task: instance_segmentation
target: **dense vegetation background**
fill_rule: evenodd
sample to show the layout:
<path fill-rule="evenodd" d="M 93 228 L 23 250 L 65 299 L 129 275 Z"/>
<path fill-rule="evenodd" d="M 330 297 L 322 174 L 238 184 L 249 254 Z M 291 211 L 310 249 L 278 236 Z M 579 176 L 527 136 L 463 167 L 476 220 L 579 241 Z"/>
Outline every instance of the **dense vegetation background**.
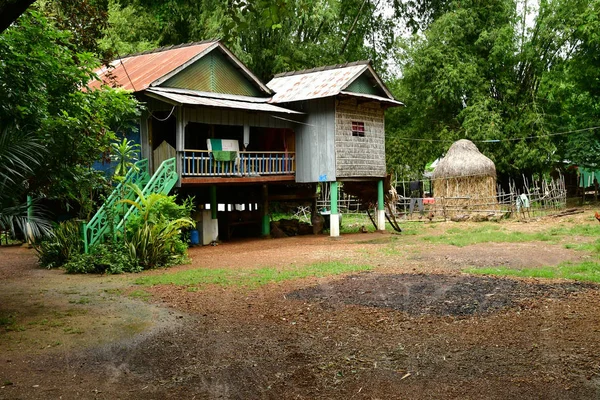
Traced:
<path fill-rule="evenodd" d="M 387 111 L 387 166 L 403 178 L 418 175 L 428 163 L 441 156 L 453 140 L 471 138 L 495 163 L 501 175 L 547 172 L 564 159 L 586 167 L 600 166 L 600 130 L 594 128 L 600 124 L 600 0 L 491 0 L 483 2 L 474 0 L 383 1 L 379 0 L 96 0 L 39 0 L 0 35 L 0 128 L 1 192 L 2 211 L 18 204 L 25 193 L 60 199 L 76 204 L 84 217 L 94 205 L 88 203 L 101 181 L 90 168 L 94 160 L 108 156 L 110 145 L 137 112 L 138 104 L 118 89 L 100 93 L 81 91 L 97 65 L 115 57 L 167 45 L 219 38 L 265 81 L 280 72 L 369 58 L 405 107 Z"/>
<path fill-rule="evenodd" d="M 99 43 L 101 49 L 123 54 L 165 45 L 219 37 L 264 80 L 270 79 L 275 73 L 370 58 L 399 99 L 408 106 L 388 112 L 388 167 L 404 175 L 420 173 L 427 163 L 442 155 L 452 141 L 462 138 L 472 139 L 494 161 L 500 174 L 516 175 L 547 171 L 563 160 L 590 167 L 600 164 L 600 130 L 587 130 L 562 136 L 558 133 L 600 126 L 600 0 L 555 0 L 535 2 L 529 0 L 451 1 L 299 0 L 210 0 L 196 1 L 112 0 L 108 2 L 107 24 Z"/>

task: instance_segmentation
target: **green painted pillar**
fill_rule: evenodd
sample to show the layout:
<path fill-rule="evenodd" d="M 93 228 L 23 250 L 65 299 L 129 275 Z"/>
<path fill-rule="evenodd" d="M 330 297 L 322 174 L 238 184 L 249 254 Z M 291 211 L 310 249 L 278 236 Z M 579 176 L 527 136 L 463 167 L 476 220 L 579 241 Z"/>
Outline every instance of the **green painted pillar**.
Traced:
<path fill-rule="evenodd" d="M 331 193 L 331 214 L 338 214 L 338 185 L 337 181 L 335 182 L 331 182 L 331 187 L 330 185 Z"/>
<path fill-rule="evenodd" d="M 27 213 L 28 223 L 31 218 L 32 218 L 33 214 L 33 201 L 31 196 L 29 194 L 27 197 Z"/>
<path fill-rule="evenodd" d="M 87 236 L 87 224 L 86 222 L 82 222 L 81 228 L 83 244 L 84 244 L 84 253 L 87 254 L 89 253 L 88 239 Z"/>
<path fill-rule="evenodd" d="M 377 184 L 378 184 L 378 200 L 377 221 L 377 230 L 381 231 L 385 231 L 385 210 L 384 187 L 384 180 L 379 180 Z"/>
<path fill-rule="evenodd" d="M 262 189 L 262 198 L 263 202 L 262 213 L 262 221 L 261 232 L 263 236 L 270 236 L 270 217 L 269 213 L 268 192 L 268 186 L 263 184 Z"/>
<path fill-rule="evenodd" d="M 218 206 L 217 201 L 217 189 L 216 185 L 211 185 L 210 188 L 210 200 L 211 218 L 213 219 L 217 219 Z"/>
<path fill-rule="evenodd" d="M 330 228 L 330 237 L 338 237 L 340 234 L 340 220 L 338 212 L 338 184 L 336 180 L 335 182 L 331 182 L 330 188 L 331 196 Z"/>
<path fill-rule="evenodd" d="M 383 180 L 379 180 L 378 183 L 378 210 L 384 210 L 384 182 Z"/>

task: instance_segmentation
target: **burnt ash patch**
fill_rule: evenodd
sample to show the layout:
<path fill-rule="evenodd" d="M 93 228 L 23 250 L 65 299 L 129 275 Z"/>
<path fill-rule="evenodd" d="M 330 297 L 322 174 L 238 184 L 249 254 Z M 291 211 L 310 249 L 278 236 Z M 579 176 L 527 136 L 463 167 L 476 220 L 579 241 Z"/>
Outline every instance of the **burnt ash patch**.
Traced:
<path fill-rule="evenodd" d="M 437 274 L 385 274 L 365 273 L 350 276 L 338 281 L 295 291 L 288 294 L 288 298 L 320 303 L 327 307 L 333 307 L 344 304 L 386 308 L 402 311 L 414 316 L 434 315 L 441 316 L 467 316 L 491 313 L 520 305 L 527 299 L 552 298 L 562 298 L 583 290 L 597 287 L 596 285 L 574 282 L 551 284 L 537 284 L 506 278 L 467 276 L 453 276 Z"/>

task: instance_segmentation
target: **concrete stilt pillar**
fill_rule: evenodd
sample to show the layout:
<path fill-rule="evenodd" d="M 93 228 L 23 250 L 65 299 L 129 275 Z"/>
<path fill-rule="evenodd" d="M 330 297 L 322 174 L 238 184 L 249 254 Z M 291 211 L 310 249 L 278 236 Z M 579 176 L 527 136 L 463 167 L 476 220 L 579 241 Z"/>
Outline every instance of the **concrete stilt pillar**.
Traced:
<path fill-rule="evenodd" d="M 337 181 L 335 182 L 331 182 L 331 197 L 330 227 L 330 237 L 339 237 L 340 233 L 340 221 L 338 211 L 338 185 Z"/>
<path fill-rule="evenodd" d="M 377 229 L 380 231 L 385 231 L 385 220 L 384 185 L 384 180 L 379 180 L 378 183 L 378 198 L 377 221 Z"/>
<path fill-rule="evenodd" d="M 203 236 L 203 244 L 205 245 L 209 244 L 218 240 L 218 210 L 217 193 L 217 189 L 216 185 L 211 185 L 209 190 L 210 202 L 210 214 L 207 210 L 203 214 L 202 222 Z"/>
<path fill-rule="evenodd" d="M 261 232 L 263 236 L 270 236 L 270 217 L 269 213 L 268 190 L 268 186 L 263 184 L 262 189 L 262 199 L 263 203 L 262 212 L 262 221 Z"/>

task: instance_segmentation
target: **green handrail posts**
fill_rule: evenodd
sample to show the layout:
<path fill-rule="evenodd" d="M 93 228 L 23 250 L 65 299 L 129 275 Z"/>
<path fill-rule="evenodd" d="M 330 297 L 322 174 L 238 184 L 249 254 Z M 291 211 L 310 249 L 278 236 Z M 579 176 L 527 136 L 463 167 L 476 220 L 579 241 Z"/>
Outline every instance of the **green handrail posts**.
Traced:
<path fill-rule="evenodd" d="M 164 160 L 154 174 L 143 188 L 141 193 L 145 197 L 154 193 L 167 195 L 175 185 L 179 178 L 176 167 L 176 158 Z M 120 220 L 114 231 L 115 236 L 125 232 L 125 225 L 127 220 L 138 211 L 137 207 L 131 205 L 128 209 L 124 216 Z M 138 202 L 142 199 L 136 196 L 136 202 Z"/>
<path fill-rule="evenodd" d="M 94 244 L 103 241 L 111 222 L 108 221 L 109 215 L 113 215 L 114 220 L 114 224 L 119 223 L 122 217 L 118 212 L 112 213 L 115 205 L 122 199 L 134 199 L 135 193 L 130 186 L 131 183 L 140 186 L 145 186 L 150 179 L 148 160 L 144 159 L 135 163 L 125 176 L 123 181 L 116 187 L 97 212 L 83 228 L 84 251 L 87 253 Z"/>

